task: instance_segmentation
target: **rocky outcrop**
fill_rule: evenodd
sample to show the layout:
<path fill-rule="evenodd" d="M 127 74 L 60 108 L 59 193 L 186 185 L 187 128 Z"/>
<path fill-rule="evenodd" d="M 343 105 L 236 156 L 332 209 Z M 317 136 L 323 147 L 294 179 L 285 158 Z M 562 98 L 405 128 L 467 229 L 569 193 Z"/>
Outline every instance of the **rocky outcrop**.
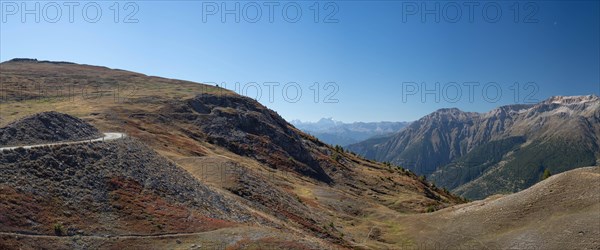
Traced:
<path fill-rule="evenodd" d="M 61 64 L 74 64 L 76 63 L 61 61 L 50 61 L 44 60 L 40 61 L 36 59 L 26 58 L 15 58 L 10 60 L 7 62 L 18 63 L 42 63 Z"/>
<path fill-rule="evenodd" d="M 10 123 L 6 127 L 0 128 L 0 146 L 18 146 L 49 143 L 67 141 L 75 141 L 100 138 L 103 135 L 93 126 L 78 118 L 66 114 L 55 112 L 44 112 L 23 118 L 17 121 Z"/>
<path fill-rule="evenodd" d="M 314 157 L 298 132 L 276 113 L 250 98 L 240 96 L 228 95 L 202 94 L 184 102 L 175 102 L 163 109 L 160 113 L 173 119 L 184 119 L 198 127 L 209 142 L 222 146 L 235 153 L 241 155 L 251 157 L 274 168 L 291 170 L 329 184 L 332 180 Z"/>

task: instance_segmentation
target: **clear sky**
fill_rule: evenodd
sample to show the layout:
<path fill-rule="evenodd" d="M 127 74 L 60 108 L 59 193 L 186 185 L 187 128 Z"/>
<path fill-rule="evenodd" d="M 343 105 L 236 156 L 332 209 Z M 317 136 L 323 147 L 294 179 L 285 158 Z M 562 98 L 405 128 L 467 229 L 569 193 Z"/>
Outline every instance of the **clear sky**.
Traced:
<path fill-rule="evenodd" d="M 151 1 L 127 2 L 99 1 L 87 6 L 81 1 L 77 7 L 64 2 L 2 1 L 2 19 L 0 25 L 0 61 L 21 57 L 99 65 L 166 77 L 219 84 L 233 90 L 239 81 L 237 92 L 258 98 L 256 85 L 261 86 L 259 101 L 289 120 L 315 121 L 325 116 L 344 121 L 410 121 L 443 107 L 457 107 L 467 111 L 485 112 L 499 105 L 540 101 L 554 95 L 573 95 L 600 94 L 600 5 L 598 1 L 483 2 L 409 1 L 281 2 L 213 1 Z M 297 89 L 301 89 L 303 96 L 297 96 Z M 95 15 L 98 8 L 103 15 Z"/>

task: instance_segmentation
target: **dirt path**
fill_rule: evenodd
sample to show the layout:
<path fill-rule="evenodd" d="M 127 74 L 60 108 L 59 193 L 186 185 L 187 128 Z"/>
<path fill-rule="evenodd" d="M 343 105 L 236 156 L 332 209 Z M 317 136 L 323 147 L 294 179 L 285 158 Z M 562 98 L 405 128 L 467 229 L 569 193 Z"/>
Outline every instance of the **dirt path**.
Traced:
<path fill-rule="evenodd" d="M 66 142 L 50 143 L 46 144 L 30 145 L 25 146 L 9 147 L 4 147 L 0 148 L 0 151 L 11 150 L 13 150 L 19 148 L 29 149 L 48 146 L 65 145 L 81 144 L 102 141 L 109 141 L 119 139 L 126 137 L 126 134 L 122 133 L 104 133 L 104 136 L 99 138 L 87 140 L 78 141 L 70 142 Z"/>
<path fill-rule="evenodd" d="M 45 238 L 50 239 L 59 238 L 78 237 L 82 238 L 99 239 L 107 239 L 111 238 L 126 239 L 139 239 L 162 238 L 179 237 L 186 236 L 195 236 L 208 233 L 207 232 L 187 233 L 171 233 L 165 234 L 143 235 L 108 235 L 104 236 L 98 235 L 83 235 L 61 236 L 52 235 L 32 234 L 25 233 L 5 232 L 0 232 L 0 235 L 9 236 L 14 236 L 34 238 Z"/>

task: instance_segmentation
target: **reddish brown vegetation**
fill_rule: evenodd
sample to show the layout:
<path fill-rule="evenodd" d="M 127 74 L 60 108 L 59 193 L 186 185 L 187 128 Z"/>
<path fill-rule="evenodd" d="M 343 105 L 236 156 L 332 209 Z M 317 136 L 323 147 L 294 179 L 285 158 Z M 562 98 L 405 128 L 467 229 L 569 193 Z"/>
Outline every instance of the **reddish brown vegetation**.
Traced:
<path fill-rule="evenodd" d="M 166 201 L 160 197 L 152 193 L 144 192 L 143 187 L 135 181 L 124 178 L 115 177 L 109 180 L 109 186 L 110 190 L 109 194 L 111 206 L 119 213 L 119 227 L 123 227 L 123 230 L 129 230 L 145 234 L 169 233 L 174 232 L 201 232 L 213 230 L 221 228 L 234 226 L 235 223 L 203 216 L 196 211 L 192 210 L 181 205 L 175 205 Z"/>

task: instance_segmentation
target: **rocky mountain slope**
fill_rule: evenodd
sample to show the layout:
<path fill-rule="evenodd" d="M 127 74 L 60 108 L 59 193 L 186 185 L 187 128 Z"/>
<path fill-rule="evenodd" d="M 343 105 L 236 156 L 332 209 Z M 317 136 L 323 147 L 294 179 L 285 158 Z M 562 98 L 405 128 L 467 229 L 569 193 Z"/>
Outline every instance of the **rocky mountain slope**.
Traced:
<path fill-rule="evenodd" d="M 296 120 L 290 122 L 297 128 L 318 138 L 324 142 L 333 145 L 347 146 L 373 137 L 379 137 L 398 132 L 409 124 L 409 122 L 363 122 L 345 123 L 333 120 L 332 118 L 323 118 L 316 122 L 303 122 Z"/>
<path fill-rule="evenodd" d="M 134 211 L 126 215 L 113 216 L 114 208 L 90 205 L 90 211 L 83 209 L 81 219 L 106 214 L 111 221 L 125 219 L 112 227 L 107 219 L 91 220 L 80 241 L 89 247 L 150 246 L 154 247 L 181 248 L 215 245 L 225 248 L 266 247 L 304 249 L 339 247 L 370 247 L 377 244 L 377 239 L 365 238 L 378 213 L 385 211 L 397 214 L 414 214 L 462 203 L 461 199 L 420 179 L 409 171 L 367 160 L 326 144 L 296 129 L 274 112 L 253 100 L 223 89 L 196 83 L 148 76 L 131 72 L 78 64 L 29 61 L 11 61 L 0 64 L 0 124 L 6 124 L 35 113 L 50 111 L 67 113 L 92 124 L 101 131 L 125 132 L 133 141 L 100 142 L 82 147 L 75 145 L 30 151 L 12 151 L 1 160 L 11 174 L 41 176 L 30 180 L 4 180 L 0 185 L 7 186 L 7 193 L 17 195 L 16 187 L 34 191 L 42 187 L 34 181 L 55 187 L 69 187 L 100 190 L 70 193 L 59 188 L 50 188 L 51 192 L 41 192 L 39 199 L 52 199 L 76 200 L 79 194 L 105 200 L 107 191 L 118 207 L 129 209 L 129 200 L 148 202 L 149 216 L 139 216 L 145 209 L 133 206 Z M 36 247 L 37 238 L 18 233 L 23 231 L 44 234 L 43 242 L 56 247 L 83 248 L 48 231 L 49 220 L 39 224 L 28 224 L 31 217 L 27 215 L 13 227 L 2 229 L 2 243 Z M 166 222 L 170 216 L 178 217 L 183 214 L 214 220 L 220 223 L 174 227 L 181 221 Z M 176 180 L 181 174 L 180 187 L 167 188 L 162 184 L 167 180 Z M 6 206 L 7 211 L 17 211 L 29 205 L 10 202 Z M 171 215 L 165 204 L 183 207 L 175 215 Z M 135 151 L 144 147 L 137 142 L 148 145 L 157 155 L 146 150 Z M 82 180 L 93 180 L 92 185 L 72 179 L 81 175 Z M 55 91 L 51 93 L 37 90 L 40 85 Z M 74 162 L 68 168 L 61 161 Z M 177 231 L 185 234 L 161 235 Z M 50 211 L 58 214 L 62 206 Z M 77 224 L 65 218 L 63 223 Z M 151 227 L 139 229 L 137 224 Z M 195 203 L 193 197 L 203 196 Z M 22 199 L 7 197 L 6 201 Z M 32 169 L 22 169 L 24 163 Z M 51 170 L 65 168 L 66 172 Z M 139 196 L 140 192 L 153 197 Z M 119 177 L 110 182 L 113 175 Z"/>
<path fill-rule="evenodd" d="M 0 128 L 0 147 L 25 145 L 42 144 L 51 142 L 74 141 L 99 138 L 103 135 L 94 127 L 78 118 L 65 114 L 50 111 L 41 113 L 26 117 L 11 123 L 4 127 Z"/>
<path fill-rule="evenodd" d="M 500 107 L 487 113 L 464 112 L 457 109 L 441 109 L 418 120 L 399 133 L 390 137 L 369 140 L 349 146 L 349 149 L 369 158 L 401 165 L 418 173 L 427 175 L 439 185 L 450 189 L 469 198 L 479 199 L 495 193 L 517 191 L 535 184 L 546 169 L 554 173 L 558 173 L 581 166 L 596 165 L 600 155 L 600 148 L 598 144 L 600 133 L 600 99 L 596 96 L 554 97 L 534 105 L 512 105 Z"/>
<path fill-rule="evenodd" d="M 1 210 L 3 215 L 0 230 L 26 232 L 32 234 L 54 234 L 54 225 L 61 225 L 65 234 L 74 234 L 81 230 L 83 235 L 117 234 L 139 234 L 184 232 L 210 230 L 237 223 L 256 220 L 252 215 L 221 195 L 203 185 L 186 172 L 134 139 L 125 139 L 119 141 L 49 147 L 29 150 L 19 149 L 0 153 L 0 175 L 7 178 L 0 183 L 2 190 Z"/>

